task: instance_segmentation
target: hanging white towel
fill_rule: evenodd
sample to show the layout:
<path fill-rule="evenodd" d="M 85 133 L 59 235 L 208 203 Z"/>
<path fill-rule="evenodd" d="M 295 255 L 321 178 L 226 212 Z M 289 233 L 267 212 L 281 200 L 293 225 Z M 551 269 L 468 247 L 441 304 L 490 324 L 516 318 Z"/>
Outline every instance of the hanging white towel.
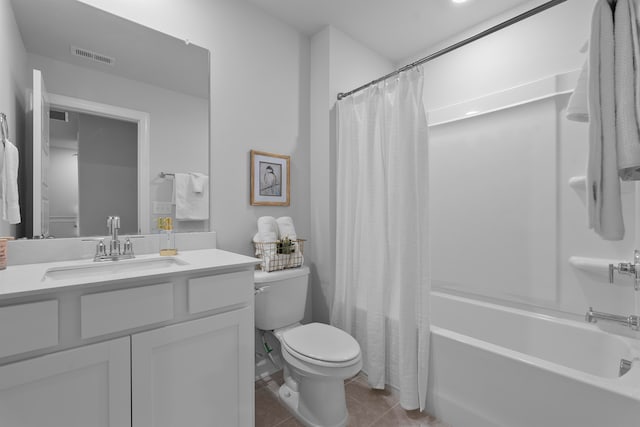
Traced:
<path fill-rule="evenodd" d="M 20 224 L 21 218 L 19 204 L 18 181 L 19 155 L 17 147 L 9 140 L 5 139 L 4 144 L 4 155 L 0 164 L 0 169 L 1 192 L 0 199 L 2 203 L 2 219 L 9 222 L 9 224 Z"/>
<path fill-rule="evenodd" d="M 588 61 L 585 60 L 574 90 L 569 100 L 566 112 L 566 118 L 569 120 L 581 122 L 589 122 L 587 91 L 588 79 Z"/>
<path fill-rule="evenodd" d="M 614 68 L 614 40 L 613 11 L 606 0 L 601 0 L 596 3 L 592 19 L 589 59 L 589 84 L 588 88 L 589 106 L 589 156 L 587 170 L 587 196 L 589 226 L 605 240 L 621 240 L 624 235 L 624 229 L 617 159 L 616 134 Z"/>
<path fill-rule="evenodd" d="M 198 193 L 203 193 L 205 186 L 208 181 L 208 176 L 204 174 L 200 173 L 189 173 L 190 179 L 190 183 L 192 187 L 193 192 Z"/>
<path fill-rule="evenodd" d="M 640 58 L 635 8 L 632 0 L 617 0 L 614 16 L 615 72 L 615 105 L 618 167 L 620 177 L 624 180 L 640 180 L 640 138 L 637 106 L 638 88 L 638 65 Z"/>
<path fill-rule="evenodd" d="M 209 215 L 208 177 L 202 174 L 188 173 L 175 173 L 174 182 L 174 196 L 176 207 L 176 220 L 209 220 Z"/>

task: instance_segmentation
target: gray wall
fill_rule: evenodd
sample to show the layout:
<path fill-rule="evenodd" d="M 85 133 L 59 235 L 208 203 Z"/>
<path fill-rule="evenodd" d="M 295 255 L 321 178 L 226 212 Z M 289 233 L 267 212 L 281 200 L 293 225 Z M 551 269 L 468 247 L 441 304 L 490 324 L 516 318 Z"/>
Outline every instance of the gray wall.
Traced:
<path fill-rule="evenodd" d="M 106 223 L 106 216 L 116 215 L 121 217 L 121 234 L 137 234 L 137 124 L 80 113 L 79 124 L 78 174 L 80 199 L 79 203 L 80 221 L 80 235 L 85 236 L 107 234 Z"/>

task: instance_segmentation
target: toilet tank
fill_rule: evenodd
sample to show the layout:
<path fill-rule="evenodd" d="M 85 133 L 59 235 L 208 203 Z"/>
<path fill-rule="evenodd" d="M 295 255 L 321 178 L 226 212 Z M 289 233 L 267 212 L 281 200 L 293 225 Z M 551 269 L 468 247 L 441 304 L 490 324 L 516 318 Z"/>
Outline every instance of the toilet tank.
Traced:
<path fill-rule="evenodd" d="M 300 322 L 304 316 L 308 284 L 309 267 L 304 266 L 300 268 L 270 272 L 256 271 L 254 275 L 255 297 L 255 327 L 262 330 L 272 330 Z"/>

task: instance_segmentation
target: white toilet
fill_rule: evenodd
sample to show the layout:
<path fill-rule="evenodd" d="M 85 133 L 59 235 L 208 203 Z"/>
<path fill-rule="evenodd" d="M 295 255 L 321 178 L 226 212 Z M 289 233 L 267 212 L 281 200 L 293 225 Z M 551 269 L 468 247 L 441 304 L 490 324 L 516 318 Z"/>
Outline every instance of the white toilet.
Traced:
<path fill-rule="evenodd" d="M 261 330 L 272 330 L 280 342 L 283 356 L 285 361 L 284 374 L 285 383 L 279 389 L 279 398 L 299 421 L 309 427 L 342 427 L 347 425 L 348 418 L 344 387 L 344 380 L 357 374 L 362 366 L 360 347 L 356 340 L 344 331 L 326 324 L 314 323 L 303 325 L 299 323 L 303 318 L 307 292 L 309 270 L 307 266 L 301 268 L 270 272 L 256 271 L 254 276 L 255 288 L 255 326 Z"/>

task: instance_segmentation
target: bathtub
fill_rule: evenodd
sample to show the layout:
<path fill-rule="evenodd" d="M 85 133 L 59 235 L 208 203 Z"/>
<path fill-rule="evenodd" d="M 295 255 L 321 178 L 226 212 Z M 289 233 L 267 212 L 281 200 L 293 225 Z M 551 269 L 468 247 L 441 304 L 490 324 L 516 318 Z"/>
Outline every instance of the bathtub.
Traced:
<path fill-rule="evenodd" d="M 455 427 L 606 427 L 640 427 L 640 341 L 604 332 L 595 325 L 553 317 L 433 291 L 428 410 L 439 418 Z M 631 369 L 619 378 L 619 365 L 622 358 L 633 361 Z"/>

